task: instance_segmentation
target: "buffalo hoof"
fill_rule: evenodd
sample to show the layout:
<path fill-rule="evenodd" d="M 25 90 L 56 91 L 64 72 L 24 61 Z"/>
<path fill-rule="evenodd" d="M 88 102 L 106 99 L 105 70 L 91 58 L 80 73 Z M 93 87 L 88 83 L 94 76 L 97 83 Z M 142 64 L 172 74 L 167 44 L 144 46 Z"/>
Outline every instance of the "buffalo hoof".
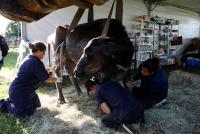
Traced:
<path fill-rule="evenodd" d="M 57 104 L 57 106 L 59 106 L 66 103 L 65 99 L 58 99 Z"/>
<path fill-rule="evenodd" d="M 84 92 L 81 91 L 77 92 L 78 96 L 78 97 L 82 95 L 83 93 Z"/>

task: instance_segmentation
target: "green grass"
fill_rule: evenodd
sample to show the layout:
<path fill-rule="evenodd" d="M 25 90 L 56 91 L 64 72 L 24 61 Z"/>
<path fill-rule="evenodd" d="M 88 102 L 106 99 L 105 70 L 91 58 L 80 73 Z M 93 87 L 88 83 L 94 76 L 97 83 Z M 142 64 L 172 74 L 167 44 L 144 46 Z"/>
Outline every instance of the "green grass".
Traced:
<path fill-rule="evenodd" d="M 8 90 L 10 82 L 13 78 L 15 66 L 17 60 L 18 52 L 17 54 L 17 49 L 10 49 L 8 55 L 5 57 L 4 62 L 3 68 L 1 69 L 0 74 L 2 76 L 4 76 L 8 78 L 9 79 L 5 81 L 7 82 L 0 82 L 0 99 L 5 98 L 9 97 L 8 96 Z"/>
<path fill-rule="evenodd" d="M 1 84 L 0 82 L 0 99 L 7 98 L 8 98 L 8 87 L 10 87 L 6 84 Z"/>
<path fill-rule="evenodd" d="M 14 117 L 10 115 L 1 114 L 0 112 L 0 133 L 3 134 L 26 134 L 27 132 L 25 128 L 26 120 L 21 120 Z"/>
<path fill-rule="evenodd" d="M 4 60 L 5 62 L 3 63 L 5 63 L 3 67 L 1 72 L 7 71 L 14 70 L 15 65 L 18 57 L 18 51 L 17 53 L 18 49 L 10 49 L 8 55 L 6 56 Z"/>

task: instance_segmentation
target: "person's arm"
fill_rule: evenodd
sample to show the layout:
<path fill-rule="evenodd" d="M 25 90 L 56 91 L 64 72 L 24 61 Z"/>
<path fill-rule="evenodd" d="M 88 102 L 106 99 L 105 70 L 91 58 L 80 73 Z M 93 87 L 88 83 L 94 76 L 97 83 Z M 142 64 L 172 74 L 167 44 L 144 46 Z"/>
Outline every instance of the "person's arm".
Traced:
<path fill-rule="evenodd" d="M 44 81 L 48 83 L 53 83 L 57 82 L 57 78 L 51 77 L 50 77 L 46 80 Z"/>
<path fill-rule="evenodd" d="M 100 110 L 105 114 L 111 114 L 111 109 L 110 108 L 105 102 L 103 95 L 101 91 L 102 90 L 100 86 L 99 88 L 97 88 L 95 95 L 96 100 L 100 107 Z"/>
<path fill-rule="evenodd" d="M 111 110 L 109 106 L 104 102 L 102 104 L 101 102 L 100 109 L 101 109 L 103 113 L 107 114 L 111 114 Z"/>

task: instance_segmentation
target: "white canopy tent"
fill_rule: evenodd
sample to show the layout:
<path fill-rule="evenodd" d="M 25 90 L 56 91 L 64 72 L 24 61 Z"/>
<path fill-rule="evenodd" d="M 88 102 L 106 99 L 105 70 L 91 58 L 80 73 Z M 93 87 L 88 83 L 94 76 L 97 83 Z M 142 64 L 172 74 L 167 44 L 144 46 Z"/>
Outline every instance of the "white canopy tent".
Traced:
<path fill-rule="evenodd" d="M 200 13 L 200 0 L 167 0 L 163 2 L 162 1 L 161 6 L 172 6 L 183 9 L 198 13 L 199 15 Z"/>

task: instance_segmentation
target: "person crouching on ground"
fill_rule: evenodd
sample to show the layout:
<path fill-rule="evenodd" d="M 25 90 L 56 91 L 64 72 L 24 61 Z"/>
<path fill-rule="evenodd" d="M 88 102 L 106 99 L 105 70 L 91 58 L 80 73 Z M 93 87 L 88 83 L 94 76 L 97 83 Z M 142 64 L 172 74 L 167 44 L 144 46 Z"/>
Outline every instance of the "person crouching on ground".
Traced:
<path fill-rule="evenodd" d="M 39 83 L 44 81 L 48 83 L 53 83 L 57 81 L 57 79 L 50 76 L 45 68 L 44 63 L 40 60 L 44 58 L 46 48 L 45 44 L 41 42 L 36 42 L 33 44 L 29 43 L 29 49 L 30 47 L 32 54 L 27 57 L 26 58 L 20 67 L 16 77 L 12 83 L 9 89 L 9 99 L 5 100 L 0 100 L 0 111 L 4 113 L 8 113 L 13 114 L 18 117 L 24 117 L 32 115 L 34 111 L 36 108 L 41 106 L 41 104 L 38 96 L 36 92 L 35 92 L 38 87 L 39 87 Z"/>
<path fill-rule="evenodd" d="M 140 69 L 139 73 L 134 79 L 135 82 L 131 81 L 129 81 L 126 83 L 127 87 L 131 88 L 132 90 L 133 96 L 135 96 L 137 100 L 141 101 L 144 105 L 144 108 L 147 109 L 152 107 L 156 104 L 157 104 L 161 102 L 167 97 L 168 91 L 168 78 L 166 74 L 159 64 L 159 59 L 155 58 L 151 59 L 149 59 L 140 64 L 139 71 Z M 139 85 L 138 82 L 138 81 L 140 81 Z M 133 83 L 137 83 L 136 85 Z"/>
<path fill-rule="evenodd" d="M 111 128 L 118 129 L 119 128 L 121 124 L 129 124 L 136 123 L 140 121 L 143 121 L 144 111 L 143 105 L 132 96 L 128 89 L 124 89 L 117 81 L 108 81 L 101 84 L 99 84 L 97 80 L 93 79 L 90 79 L 86 81 L 85 86 L 88 92 L 92 92 L 95 96 L 97 102 L 100 107 L 101 111 L 105 114 L 103 118 L 102 119 L 102 123 L 106 126 Z"/>

